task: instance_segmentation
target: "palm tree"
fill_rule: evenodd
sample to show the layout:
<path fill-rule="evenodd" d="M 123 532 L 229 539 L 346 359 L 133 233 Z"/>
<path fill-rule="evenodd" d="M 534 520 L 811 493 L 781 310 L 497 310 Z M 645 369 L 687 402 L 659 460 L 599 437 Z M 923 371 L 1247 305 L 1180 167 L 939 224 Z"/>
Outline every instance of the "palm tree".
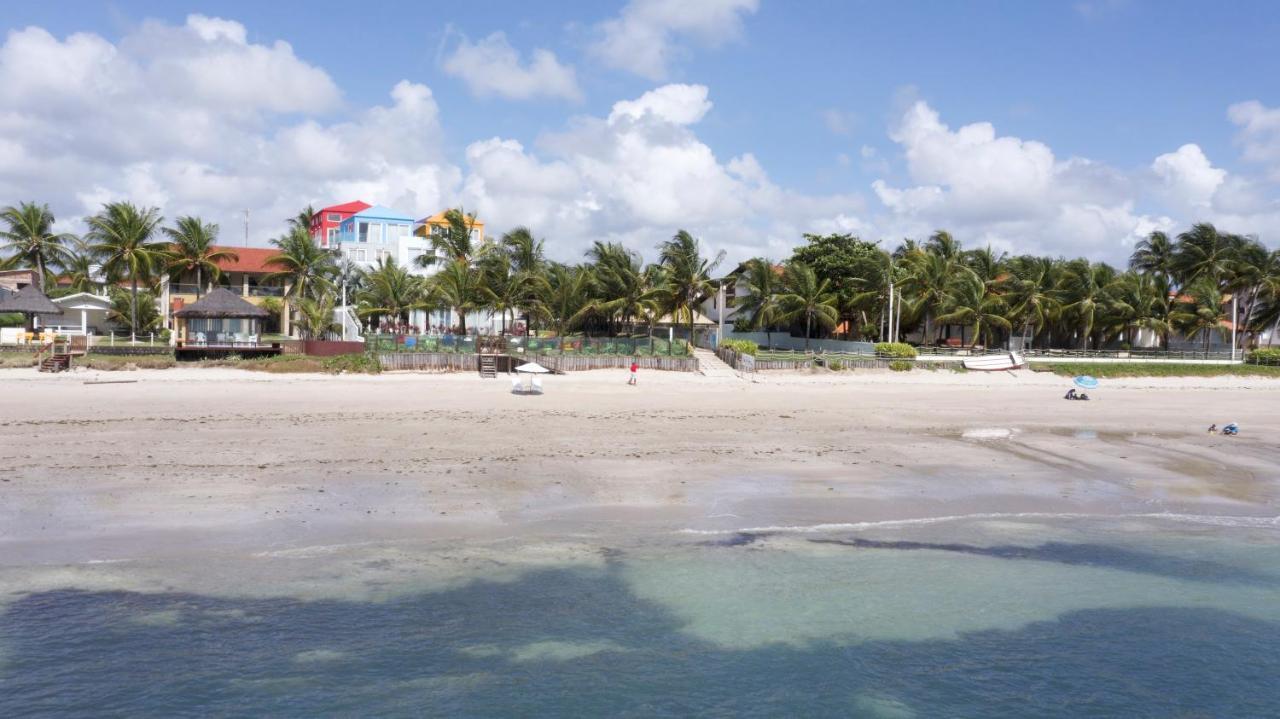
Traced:
<path fill-rule="evenodd" d="M 924 325 L 922 339 L 925 344 L 936 343 L 937 338 L 931 336 L 931 322 L 947 298 L 947 288 L 958 267 L 955 260 L 935 251 L 913 250 L 904 254 L 900 261 L 904 274 L 901 284 L 902 293 L 923 313 Z"/>
<path fill-rule="evenodd" d="M 463 260 L 454 260 L 445 264 L 440 271 L 431 277 L 431 285 L 439 302 L 458 315 L 461 332 L 466 334 L 466 315 L 470 312 L 486 306 L 494 297 L 492 290 L 483 283 L 483 274 Z"/>
<path fill-rule="evenodd" d="M 582 267 L 571 267 L 556 263 L 550 269 L 548 277 L 549 290 L 545 302 L 545 311 L 550 320 L 557 335 L 562 337 L 573 325 L 575 318 L 580 317 L 584 307 L 589 301 L 589 292 L 591 285 L 591 276 L 589 271 Z"/>
<path fill-rule="evenodd" d="M 1222 335 L 1228 318 L 1224 305 L 1222 293 L 1217 284 L 1210 277 L 1204 276 L 1184 289 L 1182 296 L 1170 318 L 1186 335 L 1189 339 L 1204 338 L 1204 351 L 1208 353 L 1213 331 Z"/>
<path fill-rule="evenodd" d="M 297 323 L 301 334 L 304 339 L 320 339 L 333 332 L 341 331 L 341 326 L 335 319 L 334 313 L 335 307 L 335 301 L 332 294 L 325 294 L 315 298 L 307 297 L 301 298 L 298 303 L 298 316 Z"/>
<path fill-rule="evenodd" d="M 660 245 L 660 264 L 664 267 L 666 285 L 663 289 L 664 297 L 672 315 L 673 322 L 677 322 L 682 317 L 688 318 L 690 348 L 694 343 L 694 329 L 696 306 L 716 289 L 710 275 L 724 258 L 723 250 L 710 260 L 703 258 L 699 241 L 684 230 L 679 230 L 672 238 Z"/>
<path fill-rule="evenodd" d="M 1056 287 L 1058 269 L 1056 261 L 1047 258 L 1024 256 L 1010 261 L 1010 274 L 999 283 L 1006 303 L 1010 310 L 1010 322 L 1030 330 L 1033 344 L 1036 336 L 1056 317 L 1061 307 Z"/>
<path fill-rule="evenodd" d="M 423 307 L 425 290 L 423 278 L 410 274 L 408 270 L 399 266 L 393 257 L 388 256 L 380 259 L 375 268 L 363 274 L 362 289 L 356 293 L 356 297 L 361 306 L 359 313 L 362 317 L 371 315 L 392 317 L 402 323 L 408 323 L 410 311 Z"/>
<path fill-rule="evenodd" d="M 1196 223 L 1190 230 L 1179 235 L 1177 249 L 1173 261 L 1174 266 L 1184 286 L 1190 285 L 1202 279 L 1207 279 L 1218 284 L 1230 270 L 1238 246 L 1244 241 L 1241 237 L 1219 232 L 1211 223 Z"/>
<path fill-rule="evenodd" d="M 294 298 L 314 298 L 332 291 L 334 278 L 338 270 L 333 253 L 319 246 L 306 231 L 296 227 L 284 235 L 270 242 L 281 251 L 267 264 L 281 268 L 263 278 L 268 281 L 279 279 L 287 283 L 286 297 Z"/>
<path fill-rule="evenodd" d="M 204 222 L 198 217 L 187 216 L 178 218 L 173 228 L 163 228 L 162 232 L 171 240 L 172 246 L 169 251 L 168 269 L 172 273 L 176 272 L 179 277 L 186 273 L 194 272 L 196 276 L 196 296 L 200 296 L 205 289 L 204 278 L 206 272 L 211 283 L 217 281 L 221 274 L 220 261 L 238 261 L 239 257 L 234 250 L 217 247 L 216 242 L 219 229 L 217 224 Z"/>
<path fill-rule="evenodd" d="M 746 326 L 753 330 L 764 330 L 766 334 L 766 343 L 771 346 L 771 334 L 774 326 L 783 319 L 784 309 L 779 299 L 784 291 L 784 284 L 774 263 L 764 258 L 752 258 L 746 262 L 738 281 L 745 284 L 747 293 L 739 305 L 737 312 L 746 319 Z"/>
<path fill-rule="evenodd" d="M 784 278 L 784 289 L 778 298 L 784 318 L 793 321 L 803 318 L 805 323 L 805 352 L 809 350 L 813 325 L 816 324 L 825 329 L 830 329 L 837 324 L 839 317 L 838 303 L 834 292 L 830 291 L 830 282 L 826 279 L 819 280 L 811 267 L 798 262 L 791 262 L 786 268 Z"/>
<path fill-rule="evenodd" d="M 63 277 L 68 283 L 68 288 L 71 293 L 88 292 L 93 292 L 98 289 L 99 283 L 95 269 L 96 261 L 92 253 L 88 252 L 78 252 L 70 255 L 68 259 L 63 262 Z"/>
<path fill-rule="evenodd" d="M 148 332 L 159 330 L 162 323 L 162 318 L 157 308 L 156 296 L 149 290 L 142 290 L 144 301 L 138 303 L 136 294 L 125 292 L 117 288 L 113 288 L 110 293 L 111 307 L 107 313 L 107 319 L 120 324 L 126 324 L 137 331 Z"/>
<path fill-rule="evenodd" d="M 1166 279 L 1167 283 L 1172 282 L 1175 274 L 1175 261 L 1176 247 L 1174 243 L 1166 233 L 1161 231 L 1152 231 L 1147 238 L 1137 243 L 1129 261 L 1130 269 L 1144 274 L 1162 276 Z"/>
<path fill-rule="evenodd" d="M 302 210 L 297 213 L 294 217 L 288 218 L 287 223 L 290 229 L 300 229 L 310 234 L 314 222 L 318 212 L 309 204 Z"/>
<path fill-rule="evenodd" d="M 986 284 L 973 272 L 965 272 L 956 276 L 949 288 L 944 313 L 937 318 L 939 322 L 971 326 L 973 331 L 973 340 L 970 347 L 975 347 L 980 340 L 985 340 L 988 346 L 992 345 L 995 336 L 993 330 L 997 328 L 1008 331 L 1012 325 L 1005 315 L 1007 311 L 1007 306 L 1002 297 L 988 291 Z"/>
<path fill-rule="evenodd" d="M 55 233 L 52 229 L 56 219 L 47 205 L 38 205 L 33 202 L 25 202 L 15 206 L 9 206 L 0 212 L 0 220 L 6 227 L 0 231 L 0 246 L 12 251 L 13 255 L 5 262 L 0 262 L 0 266 L 24 264 L 36 269 L 38 285 L 43 286 L 51 267 L 61 265 L 70 259 L 70 253 L 64 245 L 69 241 L 74 240 L 74 236 L 66 233 Z"/>
<path fill-rule="evenodd" d="M 1081 349 L 1088 349 L 1089 341 L 1093 334 L 1099 311 L 1105 309 L 1108 301 L 1107 288 L 1115 277 L 1115 270 L 1104 263 L 1090 263 L 1086 260 L 1080 259 L 1069 264 L 1061 283 L 1064 298 L 1063 312 L 1077 320 L 1081 338 Z"/>
<path fill-rule="evenodd" d="M 136 341 L 137 321 L 140 316 L 137 305 L 139 283 L 151 280 L 165 260 L 167 248 L 164 243 L 152 241 L 162 219 L 157 208 L 140 208 L 127 202 L 113 202 L 105 205 L 101 211 L 86 220 L 89 227 L 88 237 L 93 240 L 92 251 L 102 259 L 102 272 L 110 282 L 126 280 L 130 281 L 132 308 L 130 314 L 131 341 Z"/>
<path fill-rule="evenodd" d="M 1166 339 L 1172 327 L 1168 315 L 1167 291 L 1164 277 L 1157 275 L 1130 273 L 1121 274 L 1108 289 L 1109 303 L 1106 319 L 1114 335 L 1124 334 L 1124 340 L 1132 346 L 1138 330 L 1147 329 Z"/>
<path fill-rule="evenodd" d="M 475 213 L 467 214 L 460 208 L 445 211 L 445 218 L 448 224 L 446 228 L 432 228 L 429 236 L 434 252 L 420 255 L 416 261 L 421 267 L 429 267 L 443 262 L 462 261 L 473 264 L 489 248 L 485 245 L 477 246 L 474 239 L 476 218 Z"/>

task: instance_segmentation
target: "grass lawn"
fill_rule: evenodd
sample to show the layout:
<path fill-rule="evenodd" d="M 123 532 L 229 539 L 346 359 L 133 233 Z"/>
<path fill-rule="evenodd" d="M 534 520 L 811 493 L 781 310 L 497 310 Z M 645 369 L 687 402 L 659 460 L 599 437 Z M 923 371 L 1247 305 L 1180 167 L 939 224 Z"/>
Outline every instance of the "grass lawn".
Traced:
<path fill-rule="evenodd" d="M 1043 363 L 1037 362 L 1031 364 L 1032 370 L 1040 372 L 1051 372 L 1060 376 L 1071 377 L 1082 374 L 1102 378 L 1145 377 L 1165 377 L 1246 376 L 1275 377 L 1280 378 L 1280 366 L 1247 365 L 1201 365 L 1195 364 L 1131 363 Z"/>

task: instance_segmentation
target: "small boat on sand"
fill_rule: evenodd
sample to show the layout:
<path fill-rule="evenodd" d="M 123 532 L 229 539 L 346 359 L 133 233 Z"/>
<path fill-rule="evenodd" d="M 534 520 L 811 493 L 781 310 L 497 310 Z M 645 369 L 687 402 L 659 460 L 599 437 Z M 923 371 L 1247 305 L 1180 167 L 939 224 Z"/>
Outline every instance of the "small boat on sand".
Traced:
<path fill-rule="evenodd" d="M 1003 371 L 1024 368 L 1026 363 L 1022 355 L 1012 352 L 995 355 L 988 355 L 964 359 L 962 363 L 965 369 L 979 371 Z"/>

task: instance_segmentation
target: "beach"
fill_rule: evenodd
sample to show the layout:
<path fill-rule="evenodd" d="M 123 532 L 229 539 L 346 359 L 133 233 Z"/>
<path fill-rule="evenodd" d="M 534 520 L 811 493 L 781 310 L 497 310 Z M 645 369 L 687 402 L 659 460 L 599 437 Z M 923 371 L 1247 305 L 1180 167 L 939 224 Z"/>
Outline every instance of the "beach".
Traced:
<path fill-rule="evenodd" d="M 1210 715 L 1261 716 L 1275 703 L 1280 589 L 1276 404 L 1280 381 L 1250 378 L 1145 378 L 1104 381 L 1088 403 L 1063 401 L 1067 380 L 1042 373 L 773 373 L 728 377 L 644 371 L 633 388 L 624 369 L 545 377 L 543 396 L 513 396 L 509 381 L 466 374 L 292 375 L 181 368 L 43 375 L 25 369 L 0 372 L 0 678 L 11 688 L 0 700 L 6 715 L 91 716 L 105 708 L 136 716 L 196 716 L 244 709 L 289 716 L 370 712 L 382 715 L 734 715 L 989 716 L 1165 715 L 1192 706 Z M 1238 438 L 1205 433 L 1231 420 L 1243 427 Z M 130 663 L 122 674 L 104 656 Z"/>
<path fill-rule="evenodd" d="M 1004 512 L 1276 514 L 1279 415 L 1280 382 L 1248 378 L 1156 378 L 1107 381 L 1088 403 L 1061 400 L 1067 381 L 1047 374 L 926 372 L 823 375 L 780 373 L 730 380 L 680 373 L 643 372 L 638 387 L 627 386 L 625 370 L 550 376 L 544 396 L 512 396 L 506 379 L 485 380 L 469 374 L 279 375 L 213 369 L 44 374 L 12 369 L 0 376 L 0 554 L 76 561 L 109 558 L 163 534 L 163 552 L 209 543 L 259 545 L 324 536 L 442 537 L 581 529 L 730 528 L 824 524 Z M 1246 428 L 1239 438 L 1208 434 L 1205 427 L 1234 421 Z"/>

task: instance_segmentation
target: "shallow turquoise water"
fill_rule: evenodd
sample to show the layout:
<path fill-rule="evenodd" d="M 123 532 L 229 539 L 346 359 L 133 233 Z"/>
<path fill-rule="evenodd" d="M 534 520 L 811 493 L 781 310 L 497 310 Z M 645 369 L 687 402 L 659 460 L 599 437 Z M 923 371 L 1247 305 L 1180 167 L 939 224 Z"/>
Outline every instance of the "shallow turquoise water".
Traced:
<path fill-rule="evenodd" d="M 158 587 L 128 564 L 91 567 L 55 586 L 30 583 L 31 572 L 1 574 L 12 594 L 0 620 L 0 716 L 755 716 L 982 717 L 1171 716 L 1260 717 L 1280 714 L 1280 531 L 1264 522 L 1237 527 L 1153 520 L 982 520 L 811 532 L 685 535 L 625 541 L 559 555 L 553 548 L 526 563 L 528 551 L 499 546 L 480 558 L 456 546 L 366 547 L 289 559 L 264 555 L 209 564 L 208 571 L 148 566 L 147 578 L 173 573 L 171 588 Z"/>

